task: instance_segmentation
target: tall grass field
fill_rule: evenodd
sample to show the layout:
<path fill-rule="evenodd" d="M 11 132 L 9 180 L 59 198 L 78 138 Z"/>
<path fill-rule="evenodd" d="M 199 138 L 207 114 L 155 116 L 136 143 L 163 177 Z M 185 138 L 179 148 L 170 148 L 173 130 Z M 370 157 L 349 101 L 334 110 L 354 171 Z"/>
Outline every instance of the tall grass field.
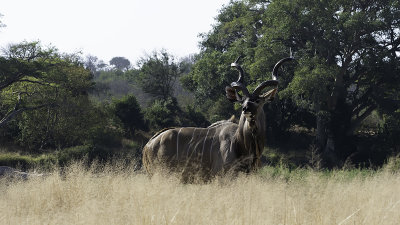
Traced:
<path fill-rule="evenodd" d="M 310 169 L 297 169 L 291 171 L 287 168 L 265 167 L 256 174 L 240 176 L 234 179 L 228 178 L 218 178 L 207 184 L 182 184 L 178 178 L 171 175 L 157 174 L 150 178 L 144 173 L 118 166 L 93 167 L 88 169 L 78 162 L 66 168 L 56 169 L 48 176 L 23 180 L 0 179 L 0 224 L 163 224 L 305 224 L 309 225 L 332 224 L 400 224 L 400 174 L 387 167 L 376 171 L 351 170 L 317 171 Z"/>

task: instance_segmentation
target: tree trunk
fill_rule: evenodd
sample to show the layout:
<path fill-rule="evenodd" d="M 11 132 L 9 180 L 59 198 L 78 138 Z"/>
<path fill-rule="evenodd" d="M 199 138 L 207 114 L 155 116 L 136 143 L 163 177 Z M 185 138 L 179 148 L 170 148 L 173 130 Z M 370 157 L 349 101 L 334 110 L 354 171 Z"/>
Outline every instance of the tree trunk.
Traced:
<path fill-rule="evenodd" d="M 316 142 L 319 152 L 322 154 L 324 166 L 330 168 L 340 166 L 341 162 L 338 157 L 338 150 L 337 152 L 338 145 L 337 140 L 340 139 L 340 133 L 336 133 L 335 124 L 340 123 L 334 113 L 330 111 L 321 110 L 317 104 L 316 127 L 317 127 L 316 132 Z"/>
<path fill-rule="evenodd" d="M 326 134 L 327 126 L 324 116 L 319 113 L 317 113 L 316 120 L 317 129 L 316 130 L 316 139 L 317 145 L 321 153 L 324 148 L 327 138 L 327 132 Z"/>
<path fill-rule="evenodd" d="M 326 112 L 324 118 L 317 118 L 317 129 L 320 125 L 320 136 L 318 144 L 324 158 L 325 164 L 329 167 L 334 167 L 341 166 L 343 161 L 350 155 L 353 153 L 354 149 L 353 142 L 349 134 L 351 129 L 353 129 L 351 121 L 352 116 L 351 111 L 349 106 L 346 102 L 344 98 L 338 98 L 336 101 L 336 107 L 332 110 Z M 317 134 L 317 141 L 318 139 L 318 132 Z M 321 115 L 323 113 L 318 113 Z"/>

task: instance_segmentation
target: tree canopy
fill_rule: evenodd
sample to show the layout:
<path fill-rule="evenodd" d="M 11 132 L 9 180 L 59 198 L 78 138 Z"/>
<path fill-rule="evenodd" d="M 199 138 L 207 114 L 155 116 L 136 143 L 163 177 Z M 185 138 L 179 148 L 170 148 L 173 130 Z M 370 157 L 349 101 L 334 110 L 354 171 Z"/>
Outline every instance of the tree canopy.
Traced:
<path fill-rule="evenodd" d="M 14 127 L 17 131 L 18 141 L 30 148 L 34 148 L 48 146 L 68 146 L 83 142 L 85 133 L 87 135 L 90 127 L 95 123 L 98 116 L 88 97 L 88 93 L 93 86 L 92 75 L 88 69 L 87 71 L 75 55 L 62 55 L 54 48 L 44 48 L 37 42 L 24 42 L 19 44 L 11 45 L 6 49 L 0 59 L 0 75 L 1 127 L 7 125 L 6 130 Z"/>
<path fill-rule="evenodd" d="M 398 89 L 400 82 L 399 72 L 400 66 L 400 2 L 393 0 L 348 1 L 292 0 L 271 1 L 257 0 L 246 0 L 242 1 L 232 1 L 222 9 L 216 18 L 216 23 L 210 32 L 202 34 L 201 51 L 199 58 L 190 74 L 181 79 L 185 87 L 195 92 L 198 100 L 205 102 L 222 98 L 223 87 L 236 79 L 228 67 L 239 55 L 244 56 L 242 61 L 243 67 L 248 74 L 246 82 L 251 87 L 268 78 L 274 64 L 281 58 L 289 56 L 289 52 L 293 51 L 297 62 L 296 66 L 287 66 L 279 73 L 281 102 L 279 111 L 284 114 L 282 118 L 288 117 L 289 104 L 294 104 L 298 111 L 302 109 L 309 111 L 315 116 L 315 122 L 312 126 L 317 129 L 317 141 L 321 149 L 336 149 L 344 144 L 347 136 L 354 134 L 361 122 L 374 111 L 392 113 L 399 109 L 399 99 Z"/>
<path fill-rule="evenodd" d="M 129 135 L 132 137 L 135 133 L 136 129 L 142 129 L 142 130 L 146 128 L 144 118 L 144 116 L 141 110 L 140 106 L 135 97 L 135 96 L 131 95 L 127 95 L 121 99 L 115 101 L 114 104 L 114 113 L 120 120 L 125 128 L 129 131 Z"/>
<path fill-rule="evenodd" d="M 129 60 L 124 57 L 113 57 L 110 61 L 110 65 L 112 65 L 118 70 L 128 70 L 130 68 L 131 64 Z"/>
<path fill-rule="evenodd" d="M 147 57 L 143 58 L 137 63 L 140 68 L 140 72 L 137 78 L 139 84 L 144 92 L 149 94 L 155 98 L 165 100 L 173 96 L 173 86 L 176 79 L 180 75 L 179 67 L 172 56 L 164 50 L 160 52 L 155 52 L 151 55 Z"/>

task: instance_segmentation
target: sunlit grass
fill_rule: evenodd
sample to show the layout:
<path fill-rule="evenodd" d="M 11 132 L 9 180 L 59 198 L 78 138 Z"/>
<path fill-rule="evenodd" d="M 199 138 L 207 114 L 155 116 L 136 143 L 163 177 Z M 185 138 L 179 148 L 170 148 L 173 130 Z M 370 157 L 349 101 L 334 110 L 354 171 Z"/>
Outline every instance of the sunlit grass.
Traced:
<path fill-rule="evenodd" d="M 308 169 L 290 170 L 284 167 L 266 167 L 256 175 L 242 175 L 235 179 L 219 178 L 207 184 L 182 184 L 177 177 L 157 174 L 150 178 L 141 172 L 135 171 L 135 167 L 124 168 L 117 165 L 103 167 L 93 166 L 90 170 L 78 163 L 63 169 L 55 169 L 51 175 L 26 181 L 11 181 L 4 179 L 0 181 L 0 224 L 397 224 L 400 220 L 400 174 L 394 172 L 392 167 L 376 171 L 355 170 L 319 171 Z"/>

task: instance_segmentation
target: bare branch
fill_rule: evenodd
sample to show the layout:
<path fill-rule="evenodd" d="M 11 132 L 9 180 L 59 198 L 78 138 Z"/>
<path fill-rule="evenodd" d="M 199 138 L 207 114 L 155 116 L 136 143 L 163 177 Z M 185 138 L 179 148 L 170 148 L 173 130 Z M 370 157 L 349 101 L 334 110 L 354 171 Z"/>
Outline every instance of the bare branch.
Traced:
<path fill-rule="evenodd" d="M 1 119 L 0 123 L 0 127 L 2 127 L 10 120 L 18 114 L 22 112 L 23 110 L 24 112 L 23 108 L 20 109 L 14 110 L 6 114 L 3 119 Z"/>
<path fill-rule="evenodd" d="M 376 105 L 371 105 L 370 107 L 365 110 L 363 114 L 359 116 L 353 121 L 352 122 L 350 129 L 347 131 L 346 135 L 350 135 L 354 133 L 355 130 L 365 118 L 369 116 L 377 107 Z"/>
<path fill-rule="evenodd" d="M 0 121 L 0 128 L 2 127 L 9 121 L 13 118 L 20 113 L 25 112 L 23 111 L 35 110 L 46 107 L 55 107 L 56 105 L 52 103 L 48 104 L 45 104 L 33 107 L 25 107 L 19 108 L 20 101 L 19 101 L 11 112 L 7 113 Z"/>

